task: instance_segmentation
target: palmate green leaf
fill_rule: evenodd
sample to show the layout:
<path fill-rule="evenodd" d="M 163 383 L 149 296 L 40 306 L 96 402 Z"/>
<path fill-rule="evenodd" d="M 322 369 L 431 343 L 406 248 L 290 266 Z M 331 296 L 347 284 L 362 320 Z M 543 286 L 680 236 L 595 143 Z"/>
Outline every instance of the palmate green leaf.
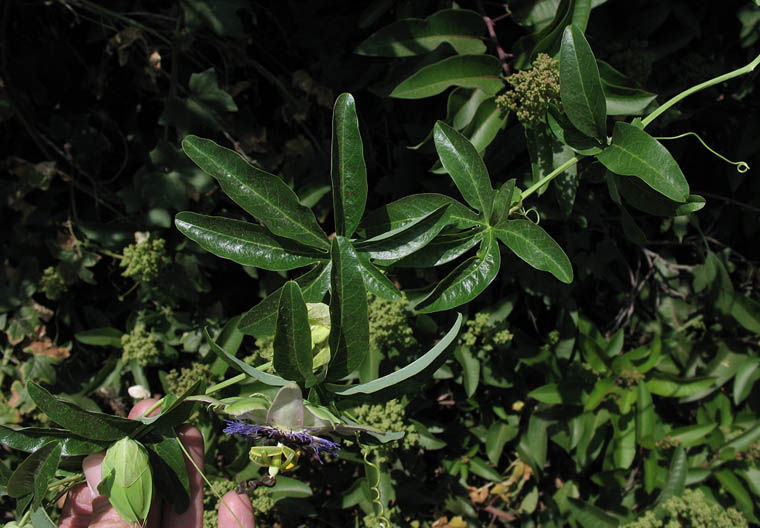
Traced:
<path fill-rule="evenodd" d="M 680 378 L 672 375 L 661 373 L 657 373 L 650 378 L 646 383 L 648 390 L 653 394 L 665 397 L 680 398 L 692 395 L 711 387 L 715 384 L 715 378 L 709 377 Z"/>
<path fill-rule="evenodd" d="M 356 48 L 355 53 L 367 56 L 402 57 L 426 54 L 445 42 L 451 45 L 458 54 L 481 54 L 487 49 L 481 38 L 486 29 L 483 17 L 474 11 L 463 9 L 447 9 L 436 12 L 425 19 L 410 18 L 397 21 L 377 31 L 364 41 Z"/>
<path fill-rule="evenodd" d="M 101 413 L 86 411 L 74 404 L 57 398 L 36 383 L 30 382 L 27 386 L 27 392 L 40 409 L 54 422 L 69 430 L 76 435 L 90 440 L 103 441 L 114 441 L 134 433 L 142 424 L 138 421 Z"/>
<path fill-rule="evenodd" d="M 367 291 L 381 298 L 391 300 L 399 300 L 403 297 L 395 284 L 388 279 L 370 260 L 369 256 L 365 253 L 359 252 L 357 255 L 361 266 L 360 270 L 364 279 L 364 283 Z"/>
<path fill-rule="evenodd" d="M 645 383 L 639 382 L 637 388 L 636 419 L 636 440 L 639 445 L 643 445 L 645 441 L 649 439 L 654 432 L 656 415 L 655 414 L 653 401 L 650 393 Z"/>
<path fill-rule="evenodd" d="M 110 441 L 97 441 L 85 439 L 73 434 L 69 430 L 54 428 L 36 428 L 32 427 L 17 429 L 13 429 L 0 425 L 0 443 L 10 448 L 29 453 L 36 451 L 49 442 L 58 441 L 61 445 L 61 456 L 77 456 L 91 454 L 104 449 L 110 445 Z"/>
<path fill-rule="evenodd" d="M 329 243 L 311 210 L 301 205 L 295 193 L 278 177 L 261 170 L 247 163 L 240 155 L 233 151 L 220 146 L 210 140 L 190 135 L 182 141 L 183 151 L 205 172 L 217 179 L 225 193 L 248 213 L 262 221 L 272 233 L 291 239 L 310 246 L 328 249 Z"/>
<path fill-rule="evenodd" d="M 281 289 L 274 342 L 273 365 L 278 374 L 286 379 L 297 381 L 306 381 L 307 387 L 314 383 L 311 333 L 306 305 L 299 286 L 295 281 L 288 281 Z"/>
<path fill-rule="evenodd" d="M 88 345 L 101 346 L 121 347 L 121 338 L 123 332 L 115 328 L 104 327 L 106 328 L 98 328 L 82 331 L 75 334 L 75 339 L 80 342 Z"/>
<path fill-rule="evenodd" d="M 442 363 L 447 357 L 447 353 L 453 349 L 462 324 L 463 318 L 461 314 L 457 314 L 457 318 L 452 327 L 435 346 L 418 359 L 395 372 L 363 384 L 345 386 L 331 384 L 327 384 L 326 388 L 337 395 L 346 396 L 372 395 L 372 402 L 384 401 L 404 394 L 429 380 L 433 372 L 439 368 Z"/>
<path fill-rule="evenodd" d="M 498 466 L 499 461 L 505 445 L 519 434 L 519 428 L 498 420 L 489 427 L 486 438 L 486 451 L 489 461 L 493 464 Z"/>
<path fill-rule="evenodd" d="M 437 236 L 448 223 L 447 209 L 449 205 L 443 205 L 439 208 L 411 223 L 377 236 L 365 241 L 357 242 L 355 246 L 357 250 L 378 261 L 383 265 L 388 265 L 421 249 Z"/>
<path fill-rule="evenodd" d="M 487 219 L 491 216 L 495 194 L 485 164 L 475 148 L 464 136 L 442 121 L 438 121 L 435 126 L 434 133 L 434 142 L 440 159 L 443 166 L 449 174 L 465 200 L 469 205 L 481 213 L 483 219 Z"/>
<path fill-rule="evenodd" d="M 494 208 L 490 223 L 492 225 L 496 225 L 503 220 L 507 219 L 513 200 L 516 180 L 512 178 L 500 186 L 496 193 L 494 201 Z"/>
<path fill-rule="evenodd" d="M 501 62 L 495 57 L 488 55 L 458 55 L 446 58 L 436 63 L 425 66 L 397 85 L 389 95 L 396 98 L 409 99 L 418 99 L 434 96 L 453 86 L 479 88 L 489 95 L 493 95 L 505 86 L 500 78 L 502 69 Z"/>
<path fill-rule="evenodd" d="M 367 198 L 367 171 L 364 159 L 362 139 L 360 134 L 354 99 L 349 93 L 343 93 L 337 99 L 333 108 L 332 135 L 331 175 L 335 226 L 337 235 L 351 237 L 363 216 Z"/>
<path fill-rule="evenodd" d="M 477 213 L 465 206 L 455 199 L 445 195 L 434 193 L 424 193 L 407 196 L 384 206 L 367 214 L 360 227 L 360 232 L 369 238 L 415 223 L 443 206 L 447 206 L 449 225 L 463 229 L 480 224 Z"/>
<path fill-rule="evenodd" d="M 748 397 L 755 383 L 760 376 L 760 358 L 756 357 L 746 357 L 738 368 L 734 378 L 733 389 L 733 396 L 734 402 L 737 406 Z"/>
<path fill-rule="evenodd" d="M 569 119 L 579 131 L 606 143 L 606 102 L 595 57 L 581 29 L 571 24 L 564 29 L 560 53 L 560 94 L 563 108 Z"/>
<path fill-rule="evenodd" d="M 584 528 L 617 528 L 620 524 L 616 518 L 608 514 L 596 506 L 582 501 L 576 498 L 568 497 L 568 505 L 572 513 L 574 519 Z"/>
<path fill-rule="evenodd" d="M 462 263 L 437 284 L 430 294 L 417 303 L 414 309 L 421 313 L 429 313 L 451 309 L 466 303 L 480 295 L 496 276 L 500 266 L 500 256 L 498 244 L 492 231 L 488 231 L 484 236 L 478 255 L 466 260 Z"/>
<path fill-rule="evenodd" d="M 207 329 L 204 329 L 204 334 L 211 350 L 231 367 L 247 375 L 256 380 L 271 386 L 283 386 L 291 382 L 284 379 L 279 376 L 268 373 L 251 366 L 226 351 L 216 344 L 209 334 Z"/>
<path fill-rule="evenodd" d="M 655 191 L 640 179 L 636 177 L 618 175 L 610 173 L 618 191 L 628 204 L 637 209 L 646 213 L 657 216 L 668 217 L 690 214 L 700 210 L 707 204 L 702 196 L 690 194 L 684 203 L 675 202 Z"/>
<path fill-rule="evenodd" d="M 240 264 L 274 271 L 287 270 L 309 265 L 322 260 L 327 260 L 327 253 L 319 251 L 312 247 L 299 244 L 293 241 L 272 235 L 268 230 L 258 225 L 238 220 L 220 217 L 202 215 L 190 212 L 181 212 L 176 215 L 175 224 L 179 231 L 208 251 L 222 258 L 229 259 Z"/>
<path fill-rule="evenodd" d="M 46 494 L 48 482 L 54 475 L 60 461 L 61 451 L 61 443 L 56 440 L 47 443 L 23 460 L 13 472 L 7 482 L 6 491 L 9 496 L 17 499 L 31 493 L 34 493 L 34 503 L 39 504 Z"/>
<path fill-rule="evenodd" d="M 667 476 L 664 484 L 655 502 L 655 507 L 661 509 L 663 504 L 670 498 L 681 495 L 685 487 L 686 479 L 688 471 L 688 463 L 686 449 L 682 446 L 678 446 L 672 456 Z"/>
<path fill-rule="evenodd" d="M 328 371 L 328 379 L 332 381 L 345 377 L 359 367 L 365 358 L 369 347 L 369 336 L 368 309 L 365 286 L 360 263 L 355 251 L 350 242 L 345 237 L 337 236 L 332 240 L 331 257 L 332 262 L 330 312 L 331 325 L 329 340 L 331 355 Z"/>
<path fill-rule="evenodd" d="M 713 475 L 720 484 L 720 489 L 727 492 L 733 496 L 736 501 L 736 505 L 739 510 L 753 516 L 754 502 L 746 488 L 741 481 L 731 469 L 722 469 L 715 471 Z"/>
<path fill-rule="evenodd" d="M 611 172 L 625 176 L 636 176 L 657 192 L 676 202 L 682 203 L 686 201 L 689 195 L 689 186 L 678 164 L 664 146 L 643 130 L 633 125 L 618 120 L 615 124 L 611 144 L 595 157 Z"/>
<path fill-rule="evenodd" d="M 238 327 L 244 334 L 260 336 L 274 335 L 275 331 L 277 311 L 281 289 L 278 288 L 241 317 Z M 300 286 L 305 302 L 321 302 L 329 286 L 331 263 L 327 262 L 318 264 L 295 280 Z"/>
<path fill-rule="evenodd" d="M 421 268 L 439 266 L 454 260 L 468 251 L 480 242 L 485 234 L 486 230 L 476 228 L 461 232 L 441 234 L 420 250 L 394 263 L 393 266 L 397 268 Z"/>
<path fill-rule="evenodd" d="M 171 429 L 165 429 L 159 432 L 160 440 L 153 442 L 145 443 L 149 456 L 156 488 L 160 490 L 166 502 L 171 505 L 176 513 L 182 513 L 187 510 L 190 502 L 190 483 L 184 455 L 178 444 L 177 434 Z"/>
<path fill-rule="evenodd" d="M 515 220 L 507 220 L 495 226 L 493 230 L 497 237 L 520 258 L 536 269 L 549 272 L 562 282 L 569 284 L 573 279 L 573 271 L 572 266 L 567 256 L 559 245 L 538 225 L 528 220 L 517 219 Z"/>

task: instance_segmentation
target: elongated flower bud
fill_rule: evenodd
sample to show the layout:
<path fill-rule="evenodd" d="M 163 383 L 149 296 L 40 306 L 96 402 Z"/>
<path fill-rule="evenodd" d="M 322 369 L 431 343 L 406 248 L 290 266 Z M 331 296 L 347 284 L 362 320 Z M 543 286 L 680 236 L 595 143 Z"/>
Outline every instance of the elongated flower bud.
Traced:
<path fill-rule="evenodd" d="M 151 505 L 153 489 L 153 481 L 148 452 L 144 446 L 135 440 L 125 437 L 112 445 L 107 451 L 101 466 L 102 481 L 98 488 L 99 492 L 108 498 L 110 503 L 123 519 L 133 522 L 140 522 L 146 518 Z"/>

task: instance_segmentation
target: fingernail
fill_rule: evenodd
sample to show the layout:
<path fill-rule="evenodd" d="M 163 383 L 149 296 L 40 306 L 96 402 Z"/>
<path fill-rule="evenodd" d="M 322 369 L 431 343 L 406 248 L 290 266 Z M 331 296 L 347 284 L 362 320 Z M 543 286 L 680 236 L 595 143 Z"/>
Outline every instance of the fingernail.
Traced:
<path fill-rule="evenodd" d="M 93 498 L 97 498 L 100 494 L 97 489 L 97 488 L 101 481 L 101 465 L 105 455 L 104 451 L 87 456 L 83 461 L 82 465 L 88 488 L 89 488 Z"/>

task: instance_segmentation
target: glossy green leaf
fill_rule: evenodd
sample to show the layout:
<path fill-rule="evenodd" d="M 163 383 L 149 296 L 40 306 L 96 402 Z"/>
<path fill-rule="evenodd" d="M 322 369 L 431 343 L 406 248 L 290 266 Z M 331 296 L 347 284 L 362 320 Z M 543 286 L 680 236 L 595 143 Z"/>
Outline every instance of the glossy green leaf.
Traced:
<path fill-rule="evenodd" d="M 562 112 L 556 106 L 551 106 L 547 115 L 547 122 L 552 133 L 560 142 L 573 150 L 577 153 L 584 155 L 593 155 L 601 152 L 602 143 L 578 130 Z"/>
<path fill-rule="evenodd" d="M 557 404 L 576 405 L 580 404 L 581 396 L 581 386 L 571 382 L 563 382 L 558 384 L 556 383 L 547 384 L 537 388 L 528 393 L 526 397 L 548 404 Z"/>
<path fill-rule="evenodd" d="M 517 69 L 527 69 L 536 58 L 539 53 L 546 53 L 551 56 L 556 56 L 560 48 L 562 33 L 565 27 L 572 23 L 574 0 L 540 0 L 540 4 L 535 5 L 543 15 L 541 23 L 537 24 L 534 33 L 524 36 L 515 43 L 512 50 L 516 57 L 513 67 Z"/>
<path fill-rule="evenodd" d="M 574 517 L 583 528 L 617 528 L 620 524 L 616 518 L 608 514 L 596 506 L 572 497 L 568 497 L 568 504 Z"/>
<path fill-rule="evenodd" d="M 468 347 L 464 346 L 460 346 L 455 351 L 455 357 L 462 367 L 462 380 L 465 393 L 469 399 L 475 394 L 480 380 L 480 362 L 478 358 L 471 353 Z"/>
<path fill-rule="evenodd" d="M 281 289 L 277 289 L 241 317 L 238 327 L 244 334 L 262 336 L 275 334 L 277 311 Z M 309 271 L 295 279 L 301 289 L 305 302 L 321 302 L 329 286 L 331 263 L 319 263 Z"/>
<path fill-rule="evenodd" d="M 483 229 L 471 229 L 463 232 L 441 234 L 421 249 L 405 258 L 395 262 L 393 267 L 412 268 L 421 268 L 439 266 L 454 260 L 468 251 L 480 242 L 485 234 Z"/>
<path fill-rule="evenodd" d="M 760 374 L 760 358 L 756 357 L 746 357 L 738 368 L 734 378 L 733 389 L 733 396 L 734 402 L 737 406 L 748 397 L 755 383 L 758 379 L 758 374 Z"/>
<path fill-rule="evenodd" d="M 657 95 L 637 88 L 631 87 L 632 82 L 623 74 L 615 69 L 607 63 L 602 61 L 597 61 L 602 87 L 605 95 L 607 111 L 607 115 L 642 115 L 650 104 L 656 99 Z"/>
<path fill-rule="evenodd" d="M 635 177 L 610 174 L 618 190 L 627 203 L 639 210 L 655 216 L 669 217 L 690 214 L 700 210 L 705 206 L 706 202 L 702 196 L 690 194 L 684 203 L 675 202 L 655 191 L 640 179 Z"/>
<path fill-rule="evenodd" d="M 359 252 L 357 255 L 361 266 L 360 270 L 364 279 L 364 283 L 367 291 L 381 298 L 391 300 L 401 300 L 402 294 L 393 282 L 379 269 L 371 262 L 369 257 L 366 253 Z"/>
<path fill-rule="evenodd" d="M 685 485 L 688 469 L 688 464 L 686 450 L 683 446 L 678 446 L 673 454 L 671 459 L 667 476 L 664 484 L 655 502 L 656 507 L 660 509 L 667 500 L 673 497 L 680 496 L 683 492 Z"/>
<path fill-rule="evenodd" d="M 563 108 L 568 118 L 577 129 L 584 134 L 606 143 L 606 102 L 595 57 L 581 29 L 571 24 L 565 28 L 562 37 L 560 56 L 560 93 Z"/>
<path fill-rule="evenodd" d="M 272 235 L 267 229 L 255 224 L 227 218 L 202 215 L 190 212 L 181 212 L 176 215 L 175 224 L 179 231 L 208 251 L 219 257 L 229 259 L 240 264 L 274 271 L 287 270 L 309 265 L 318 261 L 327 259 L 327 254 L 293 241 Z"/>
<path fill-rule="evenodd" d="M 49 480 L 53 477 L 60 461 L 61 451 L 60 441 L 50 441 L 24 459 L 13 472 L 7 481 L 6 492 L 11 498 L 19 498 L 33 492 L 35 499 L 35 503 L 39 503 L 46 493 Z"/>
<path fill-rule="evenodd" d="M 208 330 L 204 330 L 204 334 L 208 343 L 215 354 L 223 360 L 231 367 L 247 375 L 256 380 L 271 386 L 282 386 L 286 385 L 290 382 L 278 376 L 260 370 L 251 366 L 227 352 L 218 345 L 214 341 L 208 333 Z"/>
<path fill-rule="evenodd" d="M 346 92 L 337 98 L 333 110 L 332 133 L 331 175 L 334 218 L 337 235 L 351 237 L 356 229 L 363 215 L 367 199 L 367 171 L 364 159 L 363 148 L 354 98 Z"/>
<path fill-rule="evenodd" d="M 171 506 L 178 514 L 186 511 L 190 502 L 190 483 L 184 455 L 178 444 L 176 433 L 172 430 L 165 430 L 161 432 L 160 440 L 144 444 L 149 453 L 153 476 L 156 488 L 160 490 L 167 504 Z"/>
<path fill-rule="evenodd" d="M 634 176 L 640 179 L 653 189 L 668 198 L 676 202 L 682 203 L 686 201 L 689 195 L 689 186 L 678 164 L 664 146 L 643 130 L 633 125 L 618 120 L 615 124 L 611 144 L 596 156 L 605 167 L 614 173 L 626 176 Z"/>
<path fill-rule="evenodd" d="M 650 438 L 654 432 L 656 418 L 653 401 L 651 395 L 644 382 L 639 382 L 637 386 L 636 429 L 636 440 L 639 445 L 643 445 L 644 441 Z"/>
<path fill-rule="evenodd" d="M 647 387 L 651 393 L 664 397 L 679 398 L 688 396 L 695 394 L 708 388 L 715 384 L 715 378 L 709 377 L 681 378 L 663 373 L 659 373 L 652 376 L 646 383 Z"/>
<path fill-rule="evenodd" d="M 521 437 L 517 450 L 523 460 L 531 464 L 535 474 L 541 474 L 546 463 L 548 450 L 548 443 L 547 428 L 553 423 L 539 413 L 533 413 L 530 417 L 527 430 Z"/>
<path fill-rule="evenodd" d="M 486 440 L 486 451 L 489 461 L 497 467 L 500 459 L 505 445 L 519 434 L 519 428 L 501 421 L 493 423 L 488 430 Z"/>
<path fill-rule="evenodd" d="M 272 233 L 312 246 L 326 249 L 330 246 L 327 238 L 317 222 L 311 210 L 301 205 L 297 196 L 279 177 L 268 173 L 249 164 L 235 151 L 221 147 L 212 141 L 190 135 L 182 141 L 183 151 L 205 172 L 217 179 L 225 193 L 248 213 L 262 221 Z"/>
<path fill-rule="evenodd" d="M 731 440 L 721 447 L 721 452 L 726 450 L 741 451 L 746 451 L 749 447 L 760 439 L 760 424 L 758 424 Z"/>
<path fill-rule="evenodd" d="M 141 424 L 137 421 L 102 413 L 86 411 L 74 404 L 54 396 L 36 383 L 30 382 L 27 386 L 27 392 L 41 410 L 54 422 L 80 436 L 91 440 L 102 441 L 115 441 L 134 432 Z"/>
<path fill-rule="evenodd" d="M 629 469 L 636 455 L 636 434 L 637 430 L 636 425 L 636 421 L 633 416 L 629 415 L 618 416 L 618 424 L 615 430 L 613 445 L 613 461 L 616 468 Z"/>
<path fill-rule="evenodd" d="M 347 396 L 368 394 L 373 394 L 373 401 L 392 398 L 398 395 L 402 395 L 413 388 L 425 383 L 440 366 L 455 343 L 461 327 L 463 318 L 461 314 L 457 314 L 457 318 L 451 329 L 428 351 L 424 355 L 400 369 L 382 377 L 363 384 L 346 386 L 327 384 L 329 390 L 340 396 Z"/>
<path fill-rule="evenodd" d="M 753 512 L 754 508 L 754 502 L 749 493 L 734 472 L 728 469 L 722 469 L 714 473 L 714 477 L 719 481 L 721 490 L 728 492 L 736 501 L 738 509 L 744 512 Z"/>
<path fill-rule="evenodd" d="M 416 304 L 415 310 L 421 313 L 429 313 L 451 309 L 468 302 L 480 295 L 496 276 L 500 266 L 500 258 L 499 247 L 492 232 L 488 232 L 484 236 L 478 255 L 466 260 L 456 268 L 437 284 L 430 294 Z"/>
<path fill-rule="evenodd" d="M 520 258 L 536 269 L 549 272 L 562 282 L 570 284 L 573 279 L 573 270 L 569 259 L 560 246 L 538 225 L 528 220 L 522 219 L 504 221 L 494 227 L 494 234 Z"/>
<path fill-rule="evenodd" d="M 449 174 L 467 203 L 482 214 L 483 219 L 489 219 L 492 213 L 495 194 L 485 164 L 475 148 L 467 139 L 451 127 L 439 120 L 435 125 L 434 134 L 435 146 L 442 164 Z"/>
<path fill-rule="evenodd" d="M 592 411 L 598 407 L 607 395 L 611 393 L 617 386 L 614 378 L 602 378 L 597 380 L 592 391 L 584 404 L 584 411 Z"/>
<path fill-rule="evenodd" d="M 444 205 L 411 223 L 372 238 L 368 240 L 355 243 L 356 249 L 374 259 L 381 261 L 386 265 L 412 254 L 425 246 L 438 235 L 448 222 L 447 211 L 449 205 Z"/>
<path fill-rule="evenodd" d="M 671 430 L 668 434 L 668 436 L 685 447 L 686 448 L 696 445 L 706 439 L 704 438 L 717 428 L 718 424 L 716 423 L 708 423 L 706 424 L 697 424 L 678 428 Z"/>
<path fill-rule="evenodd" d="M 475 114 L 470 122 L 460 131 L 472 144 L 478 152 L 482 152 L 490 145 L 504 125 L 509 114 L 497 105 L 494 98 L 488 98 L 479 105 Z"/>
<path fill-rule="evenodd" d="M 390 94 L 391 97 L 406 99 L 417 99 L 430 97 L 439 94 L 451 86 L 457 86 L 473 88 L 479 88 L 489 95 L 493 95 L 505 86 L 500 78 L 502 70 L 501 62 L 495 57 L 488 55 L 456 55 L 426 66 L 416 72 L 396 86 Z"/>
<path fill-rule="evenodd" d="M 314 382 L 311 333 L 306 305 L 298 285 L 295 281 L 288 281 L 281 289 L 274 342 L 273 364 L 276 371 L 283 378 L 296 381 L 306 381 L 308 386 Z"/>
<path fill-rule="evenodd" d="M 496 193 L 494 201 L 494 208 L 492 216 L 490 220 L 490 225 L 496 225 L 500 222 L 507 219 L 513 200 L 516 179 L 510 179 L 500 186 Z"/>
<path fill-rule="evenodd" d="M 18 429 L 13 429 L 0 425 L 0 443 L 10 448 L 29 453 L 36 451 L 49 442 L 56 441 L 60 442 L 62 450 L 60 456 L 75 456 L 91 454 L 109 447 L 110 441 L 95 441 L 82 438 L 72 434 L 69 430 L 54 428 L 38 428 L 30 427 Z"/>
<path fill-rule="evenodd" d="M 504 478 L 495 469 L 488 465 L 488 463 L 479 457 L 472 457 L 469 462 L 469 468 L 472 473 L 492 482 L 499 482 Z"/>
<path fill-rule="evenodd" d="M 312 496 L 313 492 L 308 484 L 296 479 L 285 476 L 279 475 L 278 474 L 276 484 L 271 489 L 271 494 L 272 500 L 276 502 L 282 499 L 291 498 L 304 498 Z"/>
<path fill-rule="evenodd" d="M 413 419 L 409 419 L 409 422 L 414 426 L 415 430 L 419 436 L 419 445 L 426 450 L 437 450 L 441 449 L 447 445 L 447 442 L 438 438 L 431 433 L 425 425 L 418 421 Z"/>
<path fill-rule="evenodd" d="M 75 339 L 84 344 L 99 346 L 108 346 L 122 348 L 121 339 L 123 332 L 115 328 L 94 328 L 96 329 L 85 330 L 75 334 Z"/>
<path fill-rule="evenodd" d="M 445 195 L 432 193 L 407 196 L 384 206 L 366 215 L 360 227 L 361 231 L 369 238 L 412 224 L 427 216 L 443 206 L 447 206 L 448 218 L 451 225 L 463 229 L 471 227 L 480 223 L 477 213 L 465 206 L 455 199 Z"/>
<path fill-rule="evenodd" d="M 450 44 L 458 54 L 479 54 L 484 52 L 486 48 L 481 38 L 485 31 L 485 24 L 482 17 L 474 11 L 463 9 L 447 9 L 436 12 L 425 19 L 409 18 L 397 21 L 377 31 L 364 41 L 356 48 L 355 53 L 368 56 L 403 57 L 424 54 L 433 50 L 444 42 Z"/>
<path fill-rule="evenodd" d="M 332 262 L 330 312 L 331 325 L 329 341 L 331 353 L 328 375 L 328 379 L 332 381 L 345 377 L 359 367 L 365 358 L 369 347 L 369 331 L 367 298 L 361 266 L 355 251 L 350 242 L 343 237 L 337 236 L 332 240 L 331 258 Z"/>

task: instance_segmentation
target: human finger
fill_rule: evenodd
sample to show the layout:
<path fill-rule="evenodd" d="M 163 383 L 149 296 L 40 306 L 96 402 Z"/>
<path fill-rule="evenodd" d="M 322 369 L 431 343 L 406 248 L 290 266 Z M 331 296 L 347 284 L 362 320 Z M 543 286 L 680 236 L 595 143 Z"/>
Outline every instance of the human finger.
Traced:
<path fill-rule="evenodd" d="M 92 514 L 89 525 L 92 528 L 129 528 L 129 523 L 119 516 L 106 497 L 101 495 L 97 489 L 101 481 L 101 465 L 105 455 L 104 451 L 87 456 L 83 461 L 83 470 L 91 498 L 91 506 Z"/>
<path fill-rule="evenodd" d="M 66 498 L 58 525 L 59 528 L 86 528 L 90 521 L 92 513 L 92 496 L 86 483 L 83 483 L 69 490 Z"/>
<path fill-rule="evenodd" d="M 167 528 L 200 528 L 203 523 L 203 479 L 198 469 L 203 470 L 204 464 L 204 445 L 202 433 L 195 427 L 188 425 L 182 425 L 177 430 L 180 440 L 195 464 L 185 457 L 185 462 L 188 474 L 190 486 L 190 502 L 186 511 L 180 514 L 176 513 L 172 507 L 164 507 L 162 527 Z"/>
<path fill-rule="evenodd" d="M 220 501 L 218 509 L 218 528 L 255 528 L 255 521 L 251 502 L 247 495 L 243 494 L 239 494 L 235 491 L 230 491 L 224 495 Z"/>
<path fill-rule="evenodd" d="M 128 415 L 128 419 L 136 419 L 142 416 L 147 410 L 155 405 L 159 400 L 152 398 L 148 398 L 139 401 L 133 406 Z M 160 407 L 155 408 L 148 416 L 153 416 L 159 412 Z"/>

